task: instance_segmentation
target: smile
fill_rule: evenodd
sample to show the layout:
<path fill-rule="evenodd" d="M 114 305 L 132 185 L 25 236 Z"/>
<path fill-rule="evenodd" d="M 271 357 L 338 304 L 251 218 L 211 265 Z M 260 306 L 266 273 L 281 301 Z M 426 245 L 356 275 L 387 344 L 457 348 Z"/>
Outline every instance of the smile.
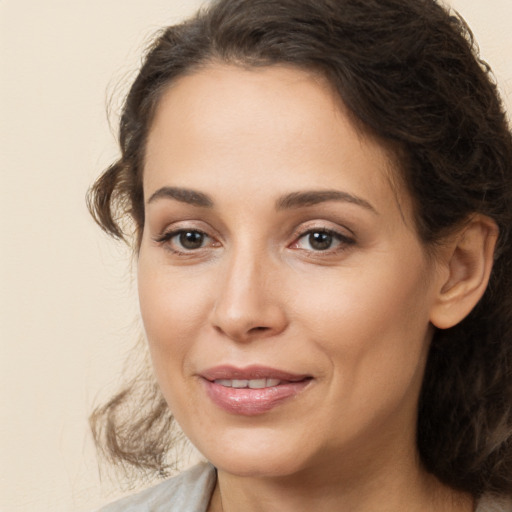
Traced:
<path fill-rule="evenodd" d="M 231 380 L 227 379 L 218 379 L 214 380 L 214 383 L 226 387 L 241 388 L 260 389 L 272 387 L 279 385 L 282 381 L 278 379 L 268 378 L 264 378 L 260 379 L 252 379 L 248 380 L 240 379 L 235 379 Z"/>
<path fill-rule="evenodd" d="M 266 367 L 256 366 L 244 368 L 237 368 L 229 366 L 219 366 L 202 372 L 200 376 L 205 388 L 206 394 L 213 403 L 226 412 L 237 415 L 246 416 L 254 416 L 264 414 L 281 405 L 303 392 L 314 379 L 310 375 L 295 374 Z"/>

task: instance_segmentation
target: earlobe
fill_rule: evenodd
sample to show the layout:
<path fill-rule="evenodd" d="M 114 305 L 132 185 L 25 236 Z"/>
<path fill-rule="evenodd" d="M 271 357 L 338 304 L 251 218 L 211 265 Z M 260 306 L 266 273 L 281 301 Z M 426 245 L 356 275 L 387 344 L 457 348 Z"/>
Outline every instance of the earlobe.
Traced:
<path fill-rule="evenodd" d="M 443 256 L 440 264 L 443 268 L 437 284 L 436 298 L 431 311 L 430 320 L 432 324 L 441 329 L 453 327 L 465 318 L 475 306 L 483 295 L 487 286 L 492 268 L 496 243 L 498 236 L 498 228 L 495 222 L 487 216 L 481 215 L 474 215 L 470 219 L 442 250 Z"/>

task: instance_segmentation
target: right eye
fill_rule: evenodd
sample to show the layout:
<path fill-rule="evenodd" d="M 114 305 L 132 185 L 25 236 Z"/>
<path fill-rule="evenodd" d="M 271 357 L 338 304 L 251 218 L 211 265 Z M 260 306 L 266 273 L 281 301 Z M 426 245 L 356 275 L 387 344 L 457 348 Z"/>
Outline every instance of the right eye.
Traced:
<path fill-rule="evenodd" d="M 212 238 L 202 231 L 194 229 L 178 229 L 165 233 L 155 241 L 165 245 L 172 251 L 178 253 L 185 253 L 195 251 L 210 246 L 217 246 L 217 243 Z"/>
<path fill-rule="evenodd" d="M 193 250 L 201 248 L 207 237 L 204 233 L 197 231 L 186 230 L 188 231 L 183 231 L 171 238 L 171 242 L 172 241 L 177 244 L 182 248 L 188 250 Z"/>

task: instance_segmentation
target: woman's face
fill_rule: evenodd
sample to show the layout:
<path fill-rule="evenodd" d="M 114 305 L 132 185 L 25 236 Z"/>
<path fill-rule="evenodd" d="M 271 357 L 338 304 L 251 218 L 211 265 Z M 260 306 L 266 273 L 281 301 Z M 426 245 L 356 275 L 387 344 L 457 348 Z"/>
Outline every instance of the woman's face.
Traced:
<path fill-rule="evenodd" d="M 210 461 L 223 471 L 246 476 L 282 476 L 334 464 L 367 471 L 391 457 L 414 457 L 417 402 L 431 333 L 429 318 L 435 298 L 436 272 L 414 230 L 409 197 L 392 182 L 393 165 L 385 148 L 356 129 L 323 80 L 300 70 L 278 67 L 251 70 L 214 65 L 174 82 L 161 99 L 148 140 L 143 186 L 146 216 L 138 264 L 140 306 L 157 378 L 171 409 L 187 436 Z"/>

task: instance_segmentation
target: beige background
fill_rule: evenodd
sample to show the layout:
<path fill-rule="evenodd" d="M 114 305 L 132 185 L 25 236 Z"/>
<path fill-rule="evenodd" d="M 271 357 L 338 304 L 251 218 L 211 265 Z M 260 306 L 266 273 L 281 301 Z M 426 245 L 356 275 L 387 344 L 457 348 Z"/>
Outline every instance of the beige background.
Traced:
<path fill-rule="evenodd" d="M 84 205 L 84 193 L 97 174 L 116 156 L 115 144 L 105 116 L 107 97 L 113 93 L 119 99 L 139 62 L 142 47 L 156 29 L 194 11 L 200 0 L 0 0 L 0 227 L 1 231 L 0 278 L 0 512 L 79 512 L 91 510 L 120 493 L 113 483 L 99 475 L 86 420 L 93 403 L 116 386 L 125 360 L 138 330 L 137 307 L 127 250 L 108 241 L 90 221 Z M 452 0 L 473 28 L 485 58 L 492 64 L 509 105 L 512 97 L 512 4 L 509 0 Z"/>

